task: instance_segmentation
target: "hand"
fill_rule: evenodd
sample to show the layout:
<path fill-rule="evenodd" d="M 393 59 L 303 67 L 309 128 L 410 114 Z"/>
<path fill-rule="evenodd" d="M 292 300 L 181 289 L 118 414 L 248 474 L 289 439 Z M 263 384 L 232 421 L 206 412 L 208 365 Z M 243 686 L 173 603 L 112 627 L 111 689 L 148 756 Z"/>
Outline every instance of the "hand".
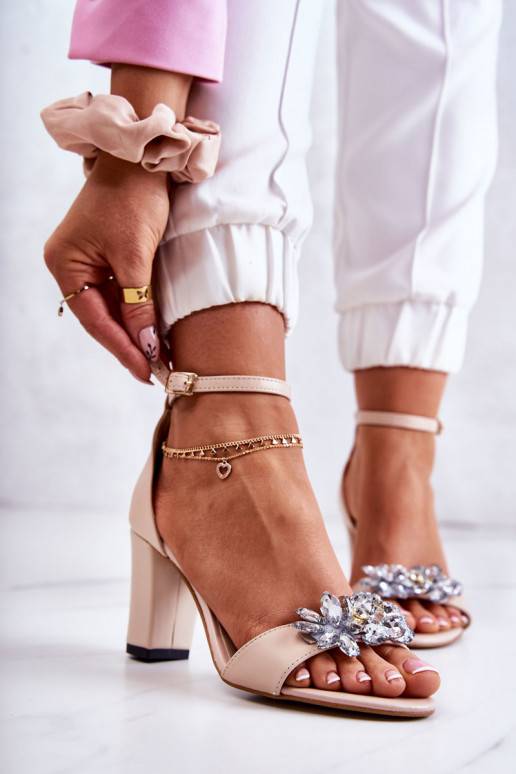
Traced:
<path fill-rule="evenodd" d="M 138 166 L 101 153 L 91 173 L 67 214 L 45 245 L 45 262 L 60 287 L 63 296 L 90 283 L 99 286 L 90 289 L 71 299 L 68 304 L 86 330 L 115 356 L 137 379 L 150 382 L 149 360 L 159 359 L 159 341 L 155 328 L 156 318 L 152 301 L 140 304 L 125 304 L 119 298 L 119 287 L 139 287 L 150 284 L 154 256 L 166 226 L 169 212 L 169 197 L 166 174 L 150 173 Z M 117 282 L 107 281 L 112 274 Z"/>

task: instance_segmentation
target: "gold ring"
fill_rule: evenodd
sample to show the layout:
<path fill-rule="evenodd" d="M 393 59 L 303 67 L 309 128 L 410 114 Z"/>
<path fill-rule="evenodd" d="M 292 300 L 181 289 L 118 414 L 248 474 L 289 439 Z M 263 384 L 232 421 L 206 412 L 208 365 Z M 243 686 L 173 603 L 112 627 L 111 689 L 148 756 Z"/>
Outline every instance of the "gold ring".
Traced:
<path fill-rule="evenodd" d="M 64 311 L 64 304 L 69 302 L 73 298 L 88 290 L 92 288 L 100 287 L 100 285 L 90 283 L 86 283 L 78 289 L 71 292 L 65 295 L 61 300 L 58 307 L 58 316 L 62 318 Z M 106 281 L 110 281 L 114 280 L 114 276 L 110 275 Z"/>
<path fill-rule="evenodd" d="M 152 289 L 150 285 L 146 285 L 138 288 L 121 288 L 121 292 L 123 301 L 128 304 L 140 304 L 152 300 Z"/>

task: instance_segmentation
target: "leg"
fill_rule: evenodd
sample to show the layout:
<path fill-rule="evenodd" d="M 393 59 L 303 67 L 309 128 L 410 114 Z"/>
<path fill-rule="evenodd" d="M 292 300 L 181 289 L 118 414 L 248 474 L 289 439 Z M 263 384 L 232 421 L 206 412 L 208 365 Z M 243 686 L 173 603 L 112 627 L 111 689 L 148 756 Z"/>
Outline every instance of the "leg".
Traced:
<path fill-rule="evenodd" d="M 308 97 L 321 3 L 265 0 L 229 3 L 228 51 L 225 82 L 219 86 L 198 85 L 189 109 L 196 114 L 220 121 L 224 135 L 223 151 L 217 175 L 200 185 L 180 187 L 175 195 L 172 217 L 158 260 L 159 299 L 164 331 L 169 331 L 174 367 L 199 373 L 284 375 L 284 331 L 293 323 L 297 305 L 296 260 L 311 214 L 304 156 L 309 143 Z M 233 475 L 222 484 L 205 465 L 166 459 L 157 484 L 156 509 L 159 530 L 238 646 L 273 625 L 291 620 L 298 604 L 317 603 L 324 586 L 346 593 L 349 589 L 330 544 L 306 474 L 300 448 L 251 455 L 238 461 L 241 475 Z M 290 403 L 274 396 L 218 394 L 181 399 L 173 409 L 170 442 L 177 446 L 277 432 L 294 432 L 297 426 Z M 434 672 L 411 675 L 404 663 L 393 667 L 397 653 L 384 659 L 364 648 L 371 679 L 359 680 L 355 675 L 366 670 L 361 662 L 339 659 L 330 654 L 319 655 L 292 675 L 293 684 L 339 690 L 343 684 L 349 690 L 395 696 L 404 693 L 429 696 L 440 682 Z"/>
<path fill-rule="evenodd" d="M 213 466 L 178 459 L 164 461 L 157 485 L 155 504 L 158 528 L 165 542 L 170 546 L 189 577 L 221 621 L 237 647 L 268 628 L 291 621 L 297 606 L 317 605 L 322 590 L 327 587 L 342 595 L 351 592 L 332 548 L 304 466 L 301 449 L 281 449 L 274 452 L 262 452 L 237 460 L 231 477 L 222 483 L 214 474 Z M 170 341 L 177 369 L 207 374 L 263 374 L 281 378 L 285 375 L 284 348 L 284 323 L 281 314 L 269 304 L 244 303 L 213 307 L 193 314 L 173 325 Z M 178 400 L 172 409 L 168 443 L 177 447 L 250 437 L 275 432 L 296 433 L 298 425 L 290 402 L 281 397 L 251 394 L 207 394 Z M 411 673 L 415 668 L 409 650 L 383 647 L 377 651 L 363 647 L 360 659 L 349 659 L 333 651 L 317 656 L 301 666 L 290 679 L 291 685 L 314 685 L 319 688 L 392 696 L 407 695 L 427 696 L 435 691 L 440 680 L 434 671 Z"/>
<path fill-rule="evenodd" d="M 358 404 L 362 408 L 437 416 L 448 373 L 460 367 L 463 357 L 468 312 L 478 293 L 482 259 L 484 197 L 494 169 L 496 145 L 495 76 L 500 3 L 481 0 L 459 5 L 447 1 L 412 3 L 396 0 L 378 3 L 363 0 L 339 5 L 341 45 L 341 151 L 339 159 L 336 246 L 337 307 L 340 314 L 340 350 L 345 367 L 354 372 Z M 343 488 L 350 508 L 360 523 L 351 579 L 356 580 L 363 562 L 445 563 L 434 514 L 430 478 L 434 455 L 434 439 L 431 435 L 389 428 L 361 427 Z M 419 630 L 428 632 L 461 624 L 458 611 L 409 603 Z"/>
<path fill-rule="evenodd" d="M 351 513 L 359 515 L 360 526 L 354 550 L 351 577 L 352 584 L 363 575 L 361 568 L 365 563 L 378 564 L 386 561 L 408 565 L 437 563 L 446 570 L 446 562 L 435 518 L 430 480 L 435 456 L 435 435 L 388 427 L 360 426 L 357 431 L 354 451 L 343 484 L 343 495 Z M 402 367 L 378 368 L 356 371 L 355 385 L 359 409 L 390 411 L 437 417 L 446 381 L 446 373 Z M 457 610 L 434 604 L 406 601 L 403 606 L 413 615 L 410 622 L 420 632 L 432 632 L 461 625 L 461 616 Z"/>

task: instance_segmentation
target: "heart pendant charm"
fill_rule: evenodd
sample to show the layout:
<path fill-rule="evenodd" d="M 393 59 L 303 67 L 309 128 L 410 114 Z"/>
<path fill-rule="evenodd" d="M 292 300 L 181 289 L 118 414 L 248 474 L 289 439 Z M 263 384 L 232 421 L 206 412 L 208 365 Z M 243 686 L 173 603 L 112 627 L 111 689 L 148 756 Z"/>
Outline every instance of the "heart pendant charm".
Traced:
<path fill-rule="evenodd" d="M 222 480 L 226 479 L 230 474 L 232 470 L 232 465 L 226 461 L 222 461 L 217 464 L 216 470 L 218 477 Z"/>

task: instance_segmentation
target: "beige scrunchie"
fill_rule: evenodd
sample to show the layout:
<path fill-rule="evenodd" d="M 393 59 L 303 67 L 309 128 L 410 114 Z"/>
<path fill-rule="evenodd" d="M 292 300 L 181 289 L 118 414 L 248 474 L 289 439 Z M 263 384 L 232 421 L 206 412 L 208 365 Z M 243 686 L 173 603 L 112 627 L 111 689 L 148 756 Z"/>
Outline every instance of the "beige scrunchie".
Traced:
<path fill-rule="evenodd" d="M 99 149 L 119 158 L 135 163 L 140 163 L 148 172 L 159 171 L 169 172 L 175 181 L 197 183 L 213 175 L 217 164 L 221 139 L 220 128 L 216 123 L 189 117 L 182 122 L 177 122 L 174 111 L 162 103 L 157 104 L 149 117 L 140 120 L 130 103 L 125 98 L 114 95 L 92 95 L 89 91 L 78 96 L 57 101 L 42 110 L 41 117 L 48 132 L 60 147 L 83 156 L 85 173 L 89 173 L 95 163 Z"/>

